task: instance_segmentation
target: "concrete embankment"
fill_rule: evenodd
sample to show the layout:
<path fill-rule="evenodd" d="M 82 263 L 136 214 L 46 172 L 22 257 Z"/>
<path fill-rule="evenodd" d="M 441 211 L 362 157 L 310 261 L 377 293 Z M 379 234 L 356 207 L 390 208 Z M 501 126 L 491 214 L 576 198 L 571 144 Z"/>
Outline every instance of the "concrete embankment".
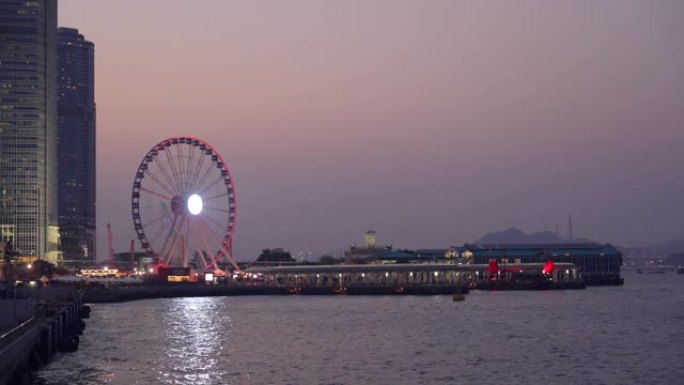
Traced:
<path fill-rule="evenodd" d="M 527 291 L 550 290 L 578 290 L 585 289 L 586 285 L 583 281 L 565 282 L 554 282 L 546 280 L 539 280 L 541 281 L 521 282 L 495 281 L 487 281 L 479 282 L 473 285 L 473 288 L 478 290 L 501 291 Z"/>
<path fill-rule="evenodd" d="M 82 305 L 82 294 L 73 288 L 65 287 L 63 288 L 46 288 L 30 290 L 4 291 L 4 299 L 0 299 L 0 331 L 0 385 L 22 385 L 31 383 L 33 373 L 48 363 L 58 351 L 63 352 L 75 351 L 78 347 L 79 337 L 86 325 L 82 318 L 87 318 L 90 309 Z"/>
<path fill-rule="evenodd" d="M 291 294 L 286 288 L 280 287 L 268 287 L 252 285 L 211 285 L 188 283 L 178 283 L 174 284 L 150 284 L 131 286 L 93 287 L 85 287 L 84 292 L 83 301 L 86 303 L 98 303 L 119 302 L 144 299 L 186 297 L 221 296 L 250 295 L 286 295 Z"/>
<path fill-rule="evenodd" d="M 245 284 L 213 285 L 197 284 L 147 284 L 134 286 L 114 286 L 106 288 L 96 287 L 98 288 L 89 287 L 84 289 L 84 302 L 93 303 L 121 302 L 125 301 L 145 299 L 183 297 L 257 295 L 291 295 L 295 294 L 308 295 L 439 295 L 464 294 L 468 292 L 468 287 L 463 285 L 433 285 L 411 286 L 386 286 L 370 285 L 364 286 L 358 285 L 341 288 L 328 286 L 292 286 Z"/>

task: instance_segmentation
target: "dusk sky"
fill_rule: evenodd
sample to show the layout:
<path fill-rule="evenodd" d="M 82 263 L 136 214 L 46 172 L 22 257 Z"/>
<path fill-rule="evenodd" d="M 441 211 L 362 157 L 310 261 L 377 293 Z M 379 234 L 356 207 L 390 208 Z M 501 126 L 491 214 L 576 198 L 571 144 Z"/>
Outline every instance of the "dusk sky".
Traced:
<path fill-rule="evenodd" d="M 125 251 L 134 235 L 130 206 L 131 184 L 142 157 L 156 143 L 171 136 L 195 136 L 211 143 L 227 162 L 236 183 L 238 216 L 234 247 L 237 260 L 255 259 L 262 248 L 282 247 L 293 252 L 311 252 L 313 258 L 362 243 L 362 234 L 371 226 L 378 232 L 378 242 L 402 248 L 442 248 L 475 240 L 488 232 L 514 226 L 528 232 L 560 229 L 567 236 L 567 215 L 573 213 L 574 235 L 631 247 L 684 237 L 684 22 L 684 1 L 630 0 L 538 1 L 279 1 L 59 0 L 59 26 L 78 28 L 96 47 L 98 258 L 106 256 L 106 223 L 112 222 L 116 250 Z"/>

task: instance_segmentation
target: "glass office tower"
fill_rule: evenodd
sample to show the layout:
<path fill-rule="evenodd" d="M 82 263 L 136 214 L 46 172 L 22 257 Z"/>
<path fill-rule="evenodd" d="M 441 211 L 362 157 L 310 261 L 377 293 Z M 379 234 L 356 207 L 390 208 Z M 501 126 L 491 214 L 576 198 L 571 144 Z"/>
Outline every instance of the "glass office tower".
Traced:
<path fill-rule="evenodd" d="M 58 28 L 58 155 L 59 160 L 58 181 L 58 213 L 63 255 L 66 261 L 92 261 L 96 249 L 95 244 L 96 235 L 95 231 L 96 221 L 95 184 L 96 144 L 94 86 L 94 44 L 84 39 L 77 29 L 67 28 Z"/>
<path fill-rule="evenodd" d="M 57 125 L 56 70 L 57 0 L 30 1 L 0 0 L 0 234 L 3 241 L 12 241 L 21 259 L 39 258 L 58 263 L 61 259 L 59 232 L 57 220 Z"/>

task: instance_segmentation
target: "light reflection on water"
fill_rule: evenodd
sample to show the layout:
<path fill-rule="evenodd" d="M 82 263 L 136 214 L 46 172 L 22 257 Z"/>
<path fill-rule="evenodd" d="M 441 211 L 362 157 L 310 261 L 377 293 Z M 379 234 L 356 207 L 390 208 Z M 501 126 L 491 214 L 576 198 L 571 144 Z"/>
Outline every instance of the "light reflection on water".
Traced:
<path fill-rule="evenodd" d="M 492 384 L 677 384 L 684 374 L 684 276 L 668 275 L 656 277 L 625 274 L 627 283 L 624 287 L 591 288 L 583 291 L 531 292 L 472 292 L 464 302 L 453 302 L 449 296 L 422 297 L 406 296 L 350 297 L 345 296 L 233 297 L 159 299 L 107 305 L 95 305 L 78 353 L 61 355 L 39 374 L 39 385 L 146 384 L 440 384 L 463 383 Z"/>
<path fill-rule="evenodd" d="M 170 300 L 168 308 L 169 312 L 174 317 L 163 317 L 160 321 L 159 328 L 164 334 L 163 339 L 165 343 L 162 350 L 167 353 L 166 362 L 157 364 L 161 368 L 157 375 L 157 382 L 167 384 L 189 383 L 201 385 L 221 383 L 222 379 L 229 375 L 230 357 L 231 335 L 232 331 L 230 315 L 215 298 L 179 298 Z"/>

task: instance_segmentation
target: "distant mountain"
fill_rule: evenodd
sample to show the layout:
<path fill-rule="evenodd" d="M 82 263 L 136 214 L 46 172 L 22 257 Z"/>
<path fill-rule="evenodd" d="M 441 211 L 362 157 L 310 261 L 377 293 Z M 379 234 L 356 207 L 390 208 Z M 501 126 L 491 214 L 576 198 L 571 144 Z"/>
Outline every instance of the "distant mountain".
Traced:
<path fill-rule="evenodd" d="M 522 231 L 516 228 L 512 227 L 503 231 L 488 233 L 474 243 L 481 244 L 493 244 L 516 243 L 523 243 L 522 241 L 527 236 Z"/>
<path fill-rule="evenodd" d="M 684 266 L 684 253 L 676 253 L 678 254 L 673 254 L 668 257 L 666 261 L 667 261 L 667 263 L 673 266 Z"/>
<path fill-rule="evenodd" d="M 673 260 L 668 263 L 672 265 L 679 265 L 684 255 L 684 239 L 677 240 L 674 240 L 655 245 L 625 248 L 620 250 L 628 259 L 641 260 L 651 260 L 655 258 L 666 258 L 670 256 L 674 256 Z"/>
<path fill-rule="evenodd" d="M 659 254 L 667 255 L 671 254 L 684 253 L 684 239 L 680 239 L 678 240 L 674 240 L 652 246 L 648 248 L 654 253 Z"/>
<path fill-rule="evenodd" d="M 587 243 L 592 243 L 592 241 L 583 238 L 570 240 L 565 239 L 558 236 L 552 232 L 548 231 L 539 232 L 530 234 L 525 234 L 522 230 L 512 227 L 502 231 L 489 233 L 476 241 L 477 244 L 534 244 Z"/>

